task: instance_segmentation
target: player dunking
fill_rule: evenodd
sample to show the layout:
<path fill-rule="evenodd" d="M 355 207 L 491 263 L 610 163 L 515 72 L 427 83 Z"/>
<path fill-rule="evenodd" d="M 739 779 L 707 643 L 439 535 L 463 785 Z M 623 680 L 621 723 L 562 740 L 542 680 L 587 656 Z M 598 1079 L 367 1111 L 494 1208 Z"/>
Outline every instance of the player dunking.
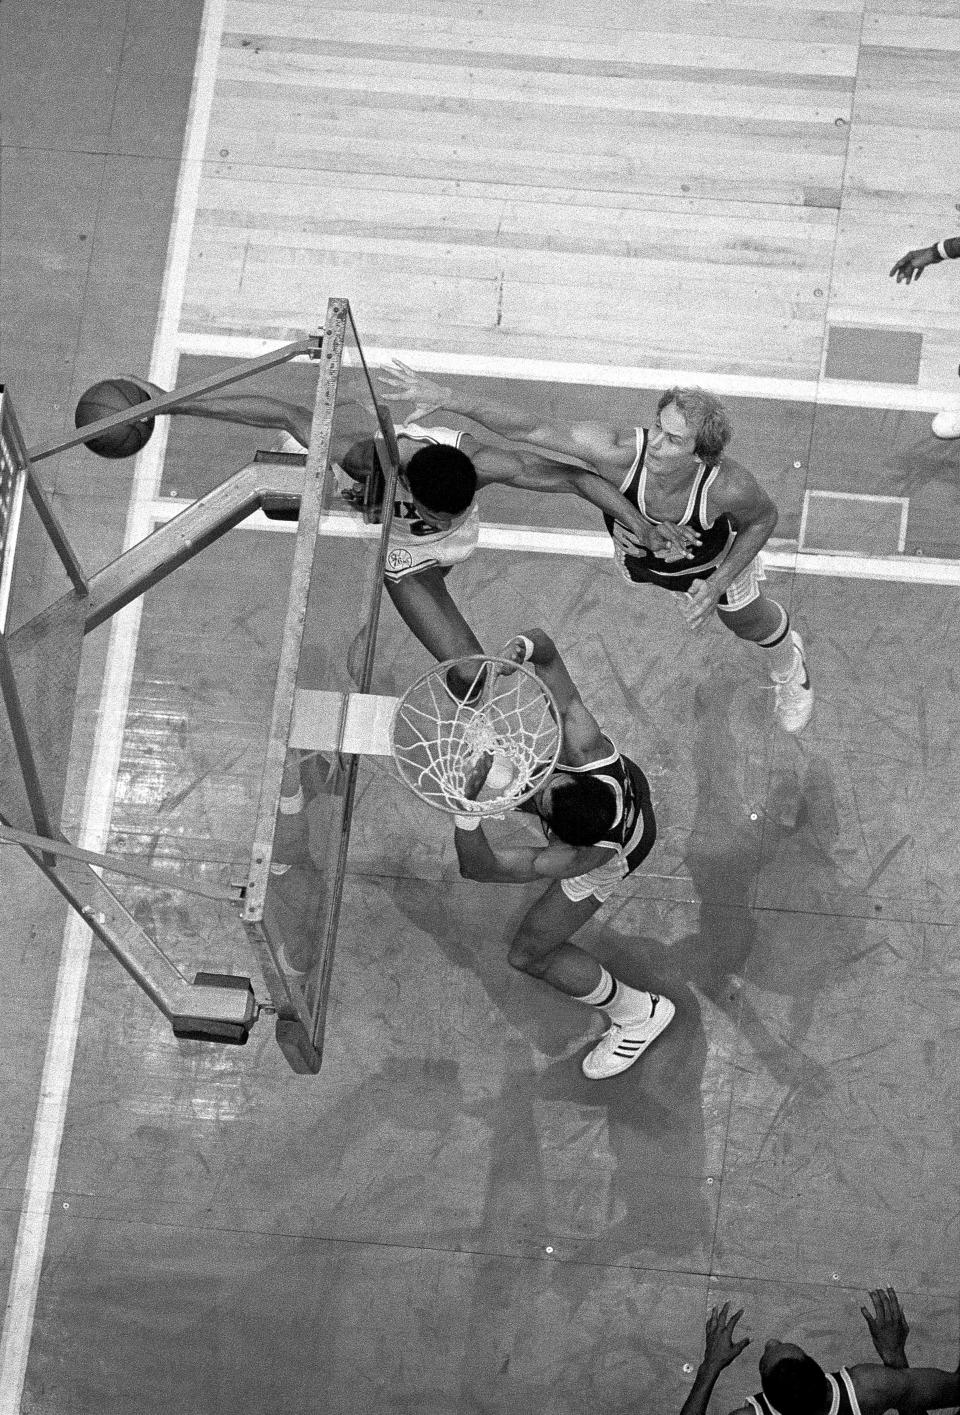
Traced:
<path fill-rule="evenodd" d="M 477 815 L 455 817 L 455 843 L 461 874 L 470 879 L 499 883 L 548 882 L 548 888 L 527 913 L 508 951 L 511 966 L 606 1014 L 611 1025 L 581 1063 L 589 1079 L 609 1078 L 628 1069 L 670 1023 L 676 1009 L 670 999 L 626 985 L 571 939 L 621 883 L 646 858 L 657 836 L 647 777 L 635 763 L 618 752 L 584 704 L 552 640 L 542 630 L 531 630 L 511 641 L 501 655 L 517 663 L 528 662 L 554 696 L 561 718 L 562 740 L 559 763 L 545 785 L 520 809 L 539 817 L 548 843 L 537 847 L 499 848 L 490 841 Z M 466 788 L 471 798 L 483 787 L 488 761 Z"/>
<path fill-rule="evenodd" d="M 613 485 L 587 468 L 562 462 L 529 448 L 502 449 L 485 443 L 470 433 L 409 423 L 396 428 L 401 467 L 385 571 L 386 589 L 403 620 L 428 651 L 441 661 L 483 652 L 479 641 L 448 591 L 445 580 L 452 566 L 466 560 L 477 547 L 480 522 L 475 496 L 485 486 L 501 484 L 528 491 L 575 494 L 626 526 L 650 550 L 683 558 L 692 536 L 667 524 L 653 526 Z M 174 408 L 170 413 L 284 430 L 276 450 L 301 450 L 309 445 L 311 414 L 307 408 L 262 395 L 207 395 Z M 349 501 L 351 480 L 363 480 L 373 469 L 373 438 L 368 438 L 339 449 L 340 485 Z M 469 684 L 453 670 L 447 682 L 454 693 L 463 696 Z M 144 380 L 133 380 L 153 397 L 165 391 Z"/>
<path fill-rule="evenodd" d="M 516 439 L 555 455 L 582 459 L 621 493 L 651 526 L 666 521 L 686 530 L 696 542 L 679 564 L 674 552 L 647 548 L 615 514 L 604 513 L 621 571 L 631 583 L 649 583 L 685 596 L 681 606 L 689 626 L 699 629 L 714 612 L 732 633 L 763 648 L 775 692 L 775 715 L 784 731 L 799 733 L 811 717 L 813 699 L 802 641 L 781 604 L 762 593 L 758 553 L 776 527 L 777 509 L 752 475 L 724 453 L 731 436 L 730 422 L 720 401 L 704 390 L 672 388 L 660 397 L 654 426 L 623 429 L 597 423 L 551 424 L 498 400 L 457 393 L 399 364 L 380 375 L 390 387 L 389 400 L 415 402 L 414 417 L 441 410 L 458 413 L 503 437 Z"/>

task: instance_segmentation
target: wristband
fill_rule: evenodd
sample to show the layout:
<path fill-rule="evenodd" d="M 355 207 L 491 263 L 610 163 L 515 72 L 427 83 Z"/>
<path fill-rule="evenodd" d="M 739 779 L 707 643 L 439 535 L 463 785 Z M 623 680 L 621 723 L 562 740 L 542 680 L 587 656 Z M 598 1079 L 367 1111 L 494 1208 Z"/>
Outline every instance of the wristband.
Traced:
<path fill-rule="evenodd" d="M 456 814 L 454 817 L 455 828 L 466 831 L 474 831 L 480 828 L 483 819 L 478 815 L 464 815 Z"/>
<path fill-rule="evenodd" d="M 941 260 L 952 259 L 946 250 L 945 245 L 945 240 L 941 240 L 934 248 L 937 252 Z"/>
<path fill-rule="evenodd" d="M 517 640 L 523 647 L 523 657 L 521 662 L 527 662 L 532 660 L 535 650 L 535 646 L 533 642 L 529 637 L 522 635 L 516 635 Z"/>

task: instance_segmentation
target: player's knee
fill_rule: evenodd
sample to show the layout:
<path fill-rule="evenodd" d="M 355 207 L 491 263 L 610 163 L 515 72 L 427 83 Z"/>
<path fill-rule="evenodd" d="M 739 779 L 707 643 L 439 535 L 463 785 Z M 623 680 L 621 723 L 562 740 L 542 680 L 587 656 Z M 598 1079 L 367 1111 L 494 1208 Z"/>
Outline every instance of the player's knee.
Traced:
<path fill-rule="evenodd" d="M 534 977 L 542 977 L 547 968 L 549 953 L 553 950 L 546 941 L 537 939 L 536 935 L 523 931 L 513 939 L 508 954 L 508 961 L 511 967 Z"/>
<path fill-rule="evenodd" d="M 783 612 L 780 606 L 762 596 L 759 596 L 749 604 L 737 610 L 728 610 L 719 605 L 718 610 L 721 621 L 738 637 L 754 642 L 759 642 L 776 632 L 781 623 Z"/>

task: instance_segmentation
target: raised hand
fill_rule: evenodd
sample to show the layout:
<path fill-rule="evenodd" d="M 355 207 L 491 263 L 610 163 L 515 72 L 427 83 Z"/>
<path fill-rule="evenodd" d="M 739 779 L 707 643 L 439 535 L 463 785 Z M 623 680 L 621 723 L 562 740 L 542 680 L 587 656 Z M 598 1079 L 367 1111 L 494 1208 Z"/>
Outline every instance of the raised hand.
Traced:
<path fill-rule="evenodd" d="M 895 1290 L 890 1286 L 886 1289 L 876 1289 L 869 1292 L 874 1309 L 873 1315 L 863 1306 L 861 1311 L 867 1323 L 873 1343 L 884 1364 L 901 1368 L 906 1366 L 905 1342 L 910 1330 Z"/>
<path fill-rule="evenodd" d="M 704 1356 L 702 1365 L 714 1373 L 718 1372 L 734 1361 L 739 1356 L 749 1343 L 749 1338 L 744 1338 L 737 1343 L 733 1339 L 735 1326 L 743 1314 L 743 1308 L 730 1316 L 728 1315 L 730 1303 L 726 1302 L 720 1310 L 714 1305 L 706 1325 L 706 1338 Z"/>
<path fill-rule="evenodd" d="M 897 283 L 904 282 L 908 284 L 915 279 L 919 279 L 923 270 L 932 263 L 938 263 L 938 254 L 932 246 L 920 249 L 909 251 L 897 261 L 890 271 L 890 276 L 895 276 Z"/>
<path fill-rule="evenodd" d="M 517 671 L 515 667 L 526 661 L 526 646 L 523 641 L 523 636 L 518 635 L 509 640 L 499 652 L 498 657 L 502 660 L 508 660 L 508 664 L 501 662 L 495 665 L 495 677 L 510 676 Z"/>
<path fill-rule="evenodd" d="M 427 376 L 412 369 L 399 360 L 394 358 L 390 364 L 379 370 L 377 375 L 385 401 L 393 403 L 413 402 L 415 406 L 408 419 L 415 422 L 421 417 L 449 405 L 453 393 L 450 389 L 431 380 Z"/>

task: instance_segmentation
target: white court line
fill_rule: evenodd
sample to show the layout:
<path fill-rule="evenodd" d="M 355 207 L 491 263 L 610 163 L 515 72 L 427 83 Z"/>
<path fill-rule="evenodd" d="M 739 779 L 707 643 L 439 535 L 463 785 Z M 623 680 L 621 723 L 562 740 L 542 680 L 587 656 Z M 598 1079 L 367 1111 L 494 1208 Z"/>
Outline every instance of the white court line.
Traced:
<path fill-rule="evenodd" d="M 900 496 L 843 492 L 828 490 L 809 489 L 804 492 L 798 540 L 798 549 L 804 553 L 808 552 L 807 535 L 808 515 L 812 498 L 889 504 L 900 506 L 900 515 L 896 552 L 900 556 L 905 551 L 910 505 L 909 498 Z"/>
<path fill-rule="evenodd" d="M 707 373 L 694 369 L 624 366 L 471 355 L 416 349 L 392 349 L 363 345 L 368 366 L 384 366 L 396 358 L 423 372 L 621 388 L 662 389 L 677 385 L 697 385 L 721 395 L 880 409 L 935 412 L 960 401 L 960 380 L 946 389 L 926 389 L 908 385 L 822 379 L 808 380 Z M 237 358 L 254 357 L 281 347 L 285 340 L 181 331 L 176 342 L 182 355 Z M 361 333 L 363 326 L 362 301 L 354 311 Z"/>
<path fill-rule="evenodd" d="M 796 542 L 773 540 L 759 554 L 764 571 L 787 572 L 803 575 L 892 582 L 923 586 L 960 587 L 960 560 L 895 555 L 880 557 L 861 554 L 798 550 Z M 549 529 L 481 522 L 477 548 L 604 559 L 613 559 L 613 543 L 607 534 L 571 529 Z M 324 513 L 320 521 L 320 536 L 345 539 L 379 539 L 380 527 L 367 524 L 349 512 Z M 261 530 L 291 534 L 296 531 L 296 522 L 272 520 L 259 511 L 242 521 L 236 529 Z M 186 500 L 161 498 L 144 508 L 157 524 L 168 521 L 192 504 Z M 901 540 L 906 528 L 901 522 Z M 895 502 L 902 498 L 884 498 Z"/>
<path fill-rule="evenodd" d="M 0 1415 L 19 1415 L 71 1079 L 91 942 L 90 931 L 71 910 L 66 925 L 19 1224 L 0 1342 Z M 158 325 L 151 364 L 151 379 L 173 383 L 180 355 L 176 341 L 218 61 L 226 0 L 206 0 L 200 35 Z M 102 851 L 107 839 L 138 634 L 141 600 L 116 615 L 112 624 L 97 728 L 78 838 L 84 847 Z M 126 548 L 151 530 L 149 506 L 157 494 L 165 444 L 165 419 L 137 464 L 124 542 Z"/>

